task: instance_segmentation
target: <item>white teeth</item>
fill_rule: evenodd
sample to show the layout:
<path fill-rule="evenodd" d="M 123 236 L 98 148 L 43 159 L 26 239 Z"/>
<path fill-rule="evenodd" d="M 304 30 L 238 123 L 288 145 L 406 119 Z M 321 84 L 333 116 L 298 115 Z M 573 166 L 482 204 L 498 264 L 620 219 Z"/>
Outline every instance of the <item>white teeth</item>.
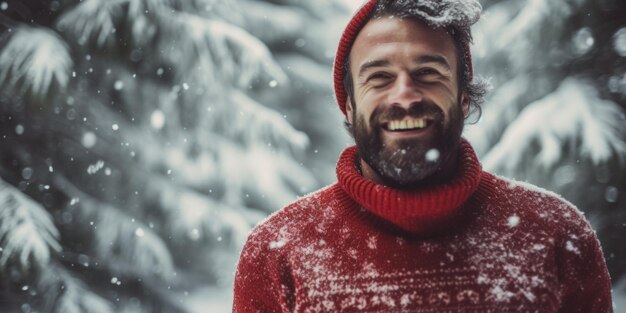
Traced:
<path fill-rule="evenodd" d="M 388 124 L 387 128 L 392 131 L 399 130 L 416 129 L 420 129 L 425 127 L 427 122 L 423 119 L 414 119 L 416 120 L 390 121 Z"/>

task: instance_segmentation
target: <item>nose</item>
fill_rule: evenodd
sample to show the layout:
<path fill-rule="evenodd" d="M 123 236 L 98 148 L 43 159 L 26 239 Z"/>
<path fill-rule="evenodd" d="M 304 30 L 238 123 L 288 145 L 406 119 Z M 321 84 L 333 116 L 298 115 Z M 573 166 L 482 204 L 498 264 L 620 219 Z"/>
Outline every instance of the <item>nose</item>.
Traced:
<path fill-rule="evenodd" d="M 389 103 L 391 105 L 399 106 L 408 109 L 412 106 L 419 103 L 423 100 L 423 95 L 421 91 L 416 84 L 409 73 L 405 72 L 400 72 L 393 83 L 393 85 L 388 97 Z"/>

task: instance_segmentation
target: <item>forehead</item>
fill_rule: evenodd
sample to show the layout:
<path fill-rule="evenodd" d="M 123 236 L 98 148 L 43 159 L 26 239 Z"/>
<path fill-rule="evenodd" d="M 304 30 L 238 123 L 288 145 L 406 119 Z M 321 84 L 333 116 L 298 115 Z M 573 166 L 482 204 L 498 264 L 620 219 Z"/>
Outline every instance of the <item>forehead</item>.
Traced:
<path fill-rule="evenodd" d="M 456 65 L 456 53 L 454 43 L 452 37 L 442 28 L 432 28 L 419 20 L 407 18 L 382 17 L 370 20 L 360 32 L 354 42 L 350 55 L 350 60 L 353 68 L 357 67 L 366 62 L 378 59 L 387 59 L 394 56 L 409 57 L 418 57 L 422 55 L 433 54 L 438 54 L 446 57 L 454 69 Z"/>

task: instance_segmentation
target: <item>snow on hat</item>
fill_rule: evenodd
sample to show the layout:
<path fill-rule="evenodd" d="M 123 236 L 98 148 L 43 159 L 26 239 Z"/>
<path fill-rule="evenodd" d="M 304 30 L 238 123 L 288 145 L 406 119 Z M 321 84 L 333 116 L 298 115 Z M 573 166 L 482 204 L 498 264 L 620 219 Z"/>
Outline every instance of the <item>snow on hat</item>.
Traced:
<path fill-rule="evenodd" d="M 429 25 L 433 27 L 445 27 L 453 24 L 457 26 L 468 28 L 475 23 L 479 19 L 482 8 L 480 4 L 477 0 L 413 0 L 423 3 L 423 6 L 431 13 L 418 9 L 412 10 L 411 14 L 423 20 Z M 335 95 L 340 109 L 345 116 L 346 114 L 346 104 L 347 94 L 343 85 L 343 81 L 346 74 L 344 67 L 351 50 L 353 44 L 358 34 L 368 21 L 374 9 L 380 0 L 368 0 L 361 6 L 353 16 L 346 27 L 339 42 L 338 48 L 334 63 L 333 74 Z M 469 42 L 465 46 L 465 56 L 469 71 L 468 80 L 472 82 L 473 76 L 473 68 Z M 432 12 L 436 12 L 439 15 L 433 15 Z"/>

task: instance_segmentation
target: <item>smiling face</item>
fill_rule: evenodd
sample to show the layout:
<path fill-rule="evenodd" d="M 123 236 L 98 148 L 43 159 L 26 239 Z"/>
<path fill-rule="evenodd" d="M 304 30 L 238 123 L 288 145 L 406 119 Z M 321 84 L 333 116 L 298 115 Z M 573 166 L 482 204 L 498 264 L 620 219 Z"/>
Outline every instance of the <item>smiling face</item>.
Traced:
<path fill-rule="evenodd" d="M 456 155 L 463 126 L 463 116 L 467 114 L 467 103 L 465 95 L 459 92 L 456 49 L 451 36 L 444 29 L 433 29 L 418 20 L 383 17 L 371 21 L 362 29 L 355 41 L 350 54 L 350 71 L 353 78 L 354 108 L 349 98 L 346 105 L 348 122 L 353 125 L 353 133 L 362 160 L 361 164 L 364 175 L 372 180 L 395 186 L 407 186 L 422 183 L 427 179 L 431 183 L 445 179 L 455 171 Z"/>

